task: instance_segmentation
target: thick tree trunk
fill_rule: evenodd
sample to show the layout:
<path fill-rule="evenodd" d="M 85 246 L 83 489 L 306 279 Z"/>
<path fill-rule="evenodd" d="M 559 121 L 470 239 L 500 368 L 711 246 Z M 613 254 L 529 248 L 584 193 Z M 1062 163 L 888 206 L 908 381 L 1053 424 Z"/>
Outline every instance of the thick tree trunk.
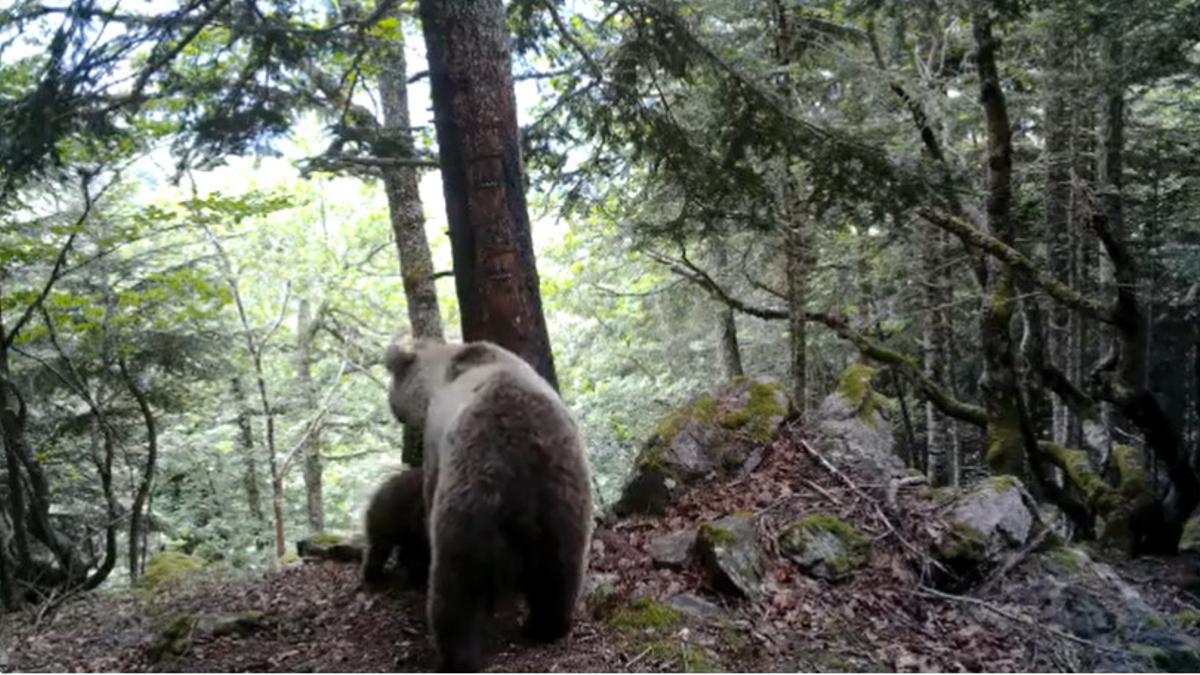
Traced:
<path fill-rule="evenodd" d="M 1043 83 L 1045 148 L 1043 153 L 1045 169 L 1043 191 L 1044 196 L 1043 239 L 1049 246 L 1046 257 L 1057 270 L 1070 270 L 1072 266 L 1072 235 L 1069 217 L 1071 193 L 1071 116 L 1067 105 L 1066 78 L 1069 73 L 1068 47 L 1054 34 L 1064 29 L 1061 21 L 1051 20 L 1045 43 L 1045 77 Z M 1050 321 L 1046 335 L 1046 359 L 1065 370 L 1070 357 L 1069 334 L 1072 311 L 1058 304 L 1049 306 L 1047 315 Z M 1055 397 L 1052 403 L 1051 436 L 1057 444 L 1066 445 L 1072 417 L 1068 405 L 1061 398 Z"/>
<path fill-rule="evenodd" d="M 240 377 L 235 376 L 231 381 L 231 391 L 237 410 L 238 442 L 242 464 L 242 482 L 249 510 L 256 523 L 260 525 L 266 522 L 261 500 L 260 480 L 253 439 L 252 412 L 249 406 L 245 401 L 243 385 Z"/>
<path fill-rule="evenodd" d="M 419 170 L 415 167 L 385 168 L 381 174 L 388 201 L 390 219 L 397 249 L 410 326 L 413 337 L 441 341 L 445 339 L 438 301 L 431 250 L 425 230 L 425 221 L 419 191 Z M 384 130 L 395 136 L 396 147 L 409 149 L 413 147 L 407 88 L 407 71 L 403 43 L 389 43 L 379 81 Z M 420 428 L 408 425 L 404 428 L 402 459 L 407 466 L 421 466 L 423 458 L 422 435 Z"/>
<path fill-rule="evenodd" d="M 987 280 L 980 322 L 984 361 L 980 385 L 988 415 L 987 434 L 987 461 L 993 472 L 1025 476 L 1025 443 L 1011 327 L 1015 306 L 1015 288 L 1013 275 L 1008 266 L 989 256 Z M 980 81 L 980 100 L 984 110 L 988 141 L 986 214 L 988 230 L 992 236 L 1009 245 L 1015 241 L 1015 230 L 1011 215 L 1011 197 L 1012 151 L 1010 123 L 996 63 L 997 39 L 993 36 L 990 15 L 978 14 L 972 20 L 976 52 L 976 64 Z"/>
<path fill-rule="evenodd" d="M 421 0 L 420 11 L 427 48 L 442 175 L 464 340 L 491 340 L 521 356 L 555 387 L 556 375 L 542 306 L 527 209 L 505 12 L 501 0 Z"/>
<path fill-rule="evenodd" d="M 303 475 L 306 498 L 306 519 L 310 533 L 322 532 L 324 528 L 323 495 L 323 473 L 320 453 L 322 428 L 320 420 L 314 420 L 313 427 L 303 441 L 302 453 L 304 462 Z M 296 363 L 297 381 L 303 402 L 304 409 L 314 411 L 318 410 L 319 402 L 311 374 L 312 360 L 312 344 L 316 334 L 310 303 L 307 299 L 300 299 L 297 317 L 297 340 Z"/>

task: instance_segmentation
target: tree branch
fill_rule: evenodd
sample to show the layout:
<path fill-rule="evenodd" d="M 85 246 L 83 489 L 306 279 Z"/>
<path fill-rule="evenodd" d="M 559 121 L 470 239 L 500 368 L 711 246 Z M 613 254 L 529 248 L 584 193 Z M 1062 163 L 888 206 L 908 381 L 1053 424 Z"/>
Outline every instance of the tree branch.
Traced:
<path fill-rule="evenodd" d="M 1057 279 L 1040 264 L 1009 245 L 953 215 L 931 208 L 919 208 L 918 214 L 932 224 L 960 237 L 969 243 L 1010 266 L 1016 272 L 1028 278 L 1053 298 L 1065 305 L 1099 321 L 1111 324 L 1116 324 L 1116 316 L 1111 308 L 1086 296 Z"/>

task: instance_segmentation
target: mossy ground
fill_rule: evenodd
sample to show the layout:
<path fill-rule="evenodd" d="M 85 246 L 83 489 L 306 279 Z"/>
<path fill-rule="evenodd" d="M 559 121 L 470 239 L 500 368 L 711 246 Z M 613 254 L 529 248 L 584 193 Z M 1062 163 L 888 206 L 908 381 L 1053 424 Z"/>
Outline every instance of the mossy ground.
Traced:
<path fill-rule="evenodd" d="M 630 635 L 635 641 L 636 649 L 659 661 L 672 662 L 680 672 L 719 672 L 724 669 L 702 649 L 688 643 L 677 634 L 684 621 L 684 614 L 663 603 L 647 598 L 637 598 L 627 607 L 614 611 L 608 620 L 609 625 Z"/>

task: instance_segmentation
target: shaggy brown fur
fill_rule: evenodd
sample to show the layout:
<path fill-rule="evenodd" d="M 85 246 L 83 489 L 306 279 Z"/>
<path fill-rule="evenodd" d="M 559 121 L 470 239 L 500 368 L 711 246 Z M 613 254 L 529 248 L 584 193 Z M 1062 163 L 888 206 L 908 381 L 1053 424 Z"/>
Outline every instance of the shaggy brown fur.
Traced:
<path fill-rule="evenodd" d="M 364 584 L 379 587 L 386 579 L 384 568 L 393 551 L 398 550 L 398 562 L 414 585 L 422 585 L 426 583 L 430 561 L 430 554 L 423 493 L 424 473 L 419 467 L 390 476 L 377 488 L 366 511 L 365 528 L 368 545 L 362 568 Z"/>
<path fill-rule="evenodd" d="M 514 591 L 524 596 L 530 612 L 525 627 L 530 638 L 541 641 L 559 640 L 569 632 L 584 573 L 593 520 L 589 473 L 576 426 L 556 392 L 519 357 L 493 344 L 477 343 L 449 345 L 422 343 L 409 347 L 393 345 L 386 360 L 393 377 L 389 400 L 399 421 L 425 426 L 425 492 L 430 511 L 431 564 L 428 614 L 443 671 L 476 671 L 482 666 L 482 630 L 500 598 Z"/>

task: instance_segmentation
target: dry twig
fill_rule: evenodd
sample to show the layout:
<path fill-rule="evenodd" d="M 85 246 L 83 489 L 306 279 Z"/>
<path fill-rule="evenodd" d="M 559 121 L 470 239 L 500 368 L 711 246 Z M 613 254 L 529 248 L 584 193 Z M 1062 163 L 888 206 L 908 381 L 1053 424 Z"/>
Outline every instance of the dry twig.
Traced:
<path fill-rule="evenodd" d="M 1021 616 L 1008 611 L 993 603 L 977 598 L 946 593 L 927 586 L 919 586 L 915 593 L 924 597 L 967 604 L 983 608 L 1007 620 L 1027 625 L 1056 636 L 1062 639 L 1086 646 L 1092 649 L 1114 653 L 1123 653 L 1121 650 L 1092 641 L 1058 629 L 1028 617 Z"/>
<path fill-rule="evenodd" d="M 907 549 L 912 553 L 926 560 L 932 565 L 944 572 L 949 572 L 942 564 L 916 547 L 904 538 L 887 516 L 877 501 L 857 485 L 848 477 L 808 444 L 804 439 L 798 439 L 798 444 L 806 453 L 820 464 L 823 468 L 841 481 L 857 495 L 872 505 L 875 515 L 884 525 L 903 547 Z"/>

